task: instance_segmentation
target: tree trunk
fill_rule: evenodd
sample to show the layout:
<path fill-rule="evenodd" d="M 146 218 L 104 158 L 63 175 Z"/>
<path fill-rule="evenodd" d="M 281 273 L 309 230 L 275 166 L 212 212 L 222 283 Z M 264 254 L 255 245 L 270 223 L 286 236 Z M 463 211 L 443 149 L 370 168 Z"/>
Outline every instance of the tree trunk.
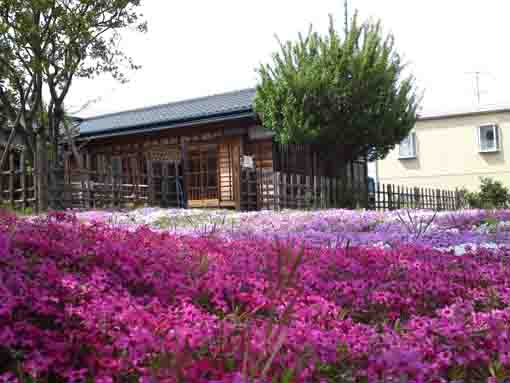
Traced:
<path fill-rule="evenodd" d="M 0 169 L 4 169 L 3 168 L 7 160 L 7 158 L 10 152 L 11 146 L 15 136 L 16 132 L 15 127 L 13 127 L 11 131 L 6 144 L 4 150 L 0 159 Z"/>
<path fill-rule="evenodd" d="M 79 169 L 83 169 L 84 164 L 83 163 L 82 158 L 79 153 L 79 151 L 77 147 L 70 128 L 69 129 L 69 124 L 67 121 L 63 121 L 63 124 L 65 133 L 67 140 L 68 145 L 74 157 Z"/>
<path fill-rule="evenodd" d="M 48 210 L 49 202 L 49 192 L 48 177 L 49 179 L 48 149 L 46 143 L 45 135 L 43 133 L 39 133 L 37 137 L 36 148 L 36 160 L 37 182 L 37 195 L 39 212 L 44 212 Z"/>
<path fill-rule="evenodd" d="M 64 123 L 64 112 L 60 103 L 56 103 L 53 109 L 53 113 L 51 115 L 49 127 L 51 132 L 52 154 L 52 158 L 54 166 L 57 167 L 59 166 L 59 132 L 60 126 Z"/>
<path fill-rule="evenodd" d="M 33 136 L 25 132 L 21 131 L 20 136 L 23 141 L 25 148 L 26 155 L 26 159 L 30 165 L 34 168 L 35 168 L 36 162 L 37 161 L 36 157 L 36 146 L 35 142 L 36 140 L 35 135 Z"/>

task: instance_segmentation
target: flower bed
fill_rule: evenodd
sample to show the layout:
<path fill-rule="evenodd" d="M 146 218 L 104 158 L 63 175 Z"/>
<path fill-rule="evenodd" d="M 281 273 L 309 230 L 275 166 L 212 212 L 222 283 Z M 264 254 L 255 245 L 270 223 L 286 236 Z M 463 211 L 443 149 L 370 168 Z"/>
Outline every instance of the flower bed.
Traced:
<path fill-rule="evenodd" d="M 71 215 L 60 214 L 31 220 L 2 215 L 0 225 L 0 375 L 6 382 L 288 382 L 466 382 L 505 381 L 510 373 L 510 251 L 503 246 L 494 249 L 478 248 L 459 256 L 420 243 L 397 241 L 384 248 L 352 245 L 318 246 L 312 242 L 290 244 L 260 237 L 186 236 L 157 232 L 141 225 L 129 230 L 102 223 L 82 223 Z M 492 236 L 507 212 L 455 215 L 455 228 L 461 232 L 463 226 Z M 446 228 L 452 225 L 452 217 L 441 216 L 434 225 Z M 254 226 L 267 217 L 251 215 L 247 221 Z M 352 220 L 351 227 L 362 227 L 361 223 Z"/>

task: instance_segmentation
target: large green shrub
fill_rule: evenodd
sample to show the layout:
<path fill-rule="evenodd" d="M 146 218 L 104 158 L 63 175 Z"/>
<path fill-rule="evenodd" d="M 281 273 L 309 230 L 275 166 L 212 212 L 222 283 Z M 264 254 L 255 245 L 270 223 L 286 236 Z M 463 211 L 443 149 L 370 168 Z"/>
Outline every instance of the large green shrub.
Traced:
<path fill-rule="evenodd" d="M 295 41 L 281 43 L 280 51 L 274 54 L 272 62 L 259 67 L 260 80 L 255 101 L 255 108 L 266 128 L 273 130 L 278 141 L 284 143 L 311 144 L 319 145 L 329 153 L 333 153 L 337 161 L 349 161 L 366 155 L 369 160 L 381 159 L 409 134 L 415 123 L 420 97 L 417 93 L 413 77 L 409 75 L 401 58 L 396 49 L 393 36 L 384 33 L 380 23 L 367 22 L 360 24 L 355 16 L 346 34 L 337 31 L 332 18 L 328 33 L 323 35 L 312 30 L 305 36 L 301 36 Z"/>

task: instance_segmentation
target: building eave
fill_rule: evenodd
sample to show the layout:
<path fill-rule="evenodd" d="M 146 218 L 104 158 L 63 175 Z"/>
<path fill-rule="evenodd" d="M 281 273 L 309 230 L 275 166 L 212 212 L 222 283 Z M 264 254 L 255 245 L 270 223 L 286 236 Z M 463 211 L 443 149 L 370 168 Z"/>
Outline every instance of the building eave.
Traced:
<path fill-rule="evenodd" d="M 86 134 L 81 133 L 77 138 L 77 140 L 90 140 L 104 138 L 108 138 L 149 133 L 159 132 L 172 129 L 201 126 L 213 123 L 236 120 L 236 119 L 251 118 L 256 119 L 257 117 L 252 108 L 238 111 L 214 115 L 203 118 L 199 118 L 184 120 L 164 122 L 152 125 L 133 126 L 116 130 L 110 130 L 102 132 L 93 132 Z"/>

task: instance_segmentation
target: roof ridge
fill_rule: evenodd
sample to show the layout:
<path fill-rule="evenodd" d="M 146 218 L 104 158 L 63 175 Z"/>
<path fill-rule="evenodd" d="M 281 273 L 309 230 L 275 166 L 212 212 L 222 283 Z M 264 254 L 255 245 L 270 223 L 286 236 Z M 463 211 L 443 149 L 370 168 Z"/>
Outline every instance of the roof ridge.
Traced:
<path fill-rule="evenodd" d="M 510 111 L 510 104 L 492 104 L 494 105 L 472 106 L 464 106 L 458 107 L 454 109 L 438 110 L 429 110 L 418 113 L 418 120 L 424 120 L 444 118 L 450 117 L 465 116 L 494 113 L 501 113 Z"/>
<path fill-rule="evenodd" d="M 155 109 L 163 107 L 172 106 L 190 103 L 209 99 L 214 97 L 234 95 L 235 94 L 239 94 L 250 91 L 255 91 L 256 87 L 246 88 L 237 90 L 220 93 L 217 93 L 206 96 L 203 96 L 166 103 L 159 104 L 146 107 L 135 108 L 122 111 L 114 112 L 81 119 L 83 122 L 95 120 L 133 112 L 149 111 Z M 78 119 L 80 117 L 74 116 Z"/>

